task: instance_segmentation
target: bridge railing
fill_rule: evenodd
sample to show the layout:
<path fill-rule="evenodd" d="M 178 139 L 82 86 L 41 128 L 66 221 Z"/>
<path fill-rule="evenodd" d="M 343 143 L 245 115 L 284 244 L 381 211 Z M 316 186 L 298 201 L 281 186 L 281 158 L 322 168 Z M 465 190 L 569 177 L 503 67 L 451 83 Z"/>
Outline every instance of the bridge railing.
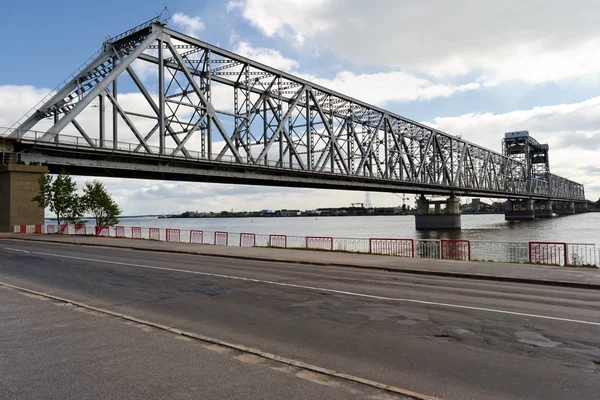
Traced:
<path fill-rule="evenodd" d="M 137 156 L 159 156 L 165 158 L 170 158 L 183 159 L 191 161 L 208 161 L 216 163 L 241 164 L 234 156 L 226 154 L 222 155 L 215 153 L 210 154 L 197 151 L 186 150 L 186 153 L 175 148 L 164 148 L 164 154 L 160 154 L 160 147 L 148 144 L 143 145 L 138 143 L 122 142 L 115 142 L 111 140 L 105 140 L 103 144 L 96 138 L 84 138 L 79 136 L 59 134 L 51 139 L 43 137 L 47 132 L 33 131 L 26 131 L 21 138 L 22 141 L 31 141 L 37 143 L 47 143 L 55 146 L 59 144 L 67 147 L 91 149 L 101 149 L 107 151 L 117 151 Z M 275 168 L 286 169 L 301 169 L 300 165 L 296 163 L 282 162 L 274 160 L 257 159 L 253 165 Z M 16 130 L 12 128 L 7 128 L 0 136 L 8 136 Z M 362 171 L 359 171 L 358 175 L 363 175 Z M 324 170 L 322 173 L 328 174 Z M 328 173 L 334 175 L 336 173 Z"/>
<path fill-rule="evenodd" d="M 58 134 L 52 137 L 44 137 L 46 132 L 31 130 L 22 133 L 21 141 L 31 141 L 35 143 L 47 143 L 53 146 L 70 147 L 77 149 L 101 149 L 105 151 L 118 151 L 134 156 L 158 156 L 162 158 L 183 159 L 189 161 L 207 161 L 213 163 L 222 163 L 234 165 L 244 164 L 257 167 L 290 170 L 299 170 L 306 171 L 296 162 L 286 162 L 282 160 L 272 160 L 260 158 L 245 163 L 237 159 L 233 155 L 202 152 L 165 147 L 161 153 L 161 147 L 145 143 L 116 142 L 108 139 L 101 142 L 99 138 L 94 138 L 63 134 Z M 528 182 L 518 177 L 515 182 L 508 180 L 503 190 L 508 198 L 512 195 L 534 195 L 547 196 L 552 195 L 558 198 L 568 198 L 572 200 L 585 200 L 583 186 L 558 176 L 547 173 L 546 179 L 533 178 Z M 351 173 L 356 177 L 374 178 L 366 169 L 360 169 Z M 308 172 L 337 176 L 341 172 L 321 170 Z M 411 176 L 405 176 L 401 182 L 421 183 L 418 178 Z M 8 136 L 16 130 L 8 127 L 0 136 Z M 478 189 L 477 187 L 467 184 L 462 184 L 460 189 Z"/>
<path fill-rule="evenodd" d="M 262 234 L 199 230 L 182 230 L 171 228 L 155 228 L 128 226 L 102 227 L 79 225 L 63 225 L 59 227 L 53 224 L 47 225 L 15 225 L 13 231 L 17 233 L 40 233 L 74 235 L 99 235 L 125 239 L 129 238 L 209 245 L 219 245 L 231 247 L 269 247 L 347 252 L 430 259 L 443 259 L 480 261 L 510 263 L 530 263 L 551 265 L 584 266 L 600 266 L 600 250 L 595 244 L 583 243 L 498 241 L 474 240 L 451 240 L 396 238 L 346 238 L 315 236 L 300 236 L 280 234 Z"/>

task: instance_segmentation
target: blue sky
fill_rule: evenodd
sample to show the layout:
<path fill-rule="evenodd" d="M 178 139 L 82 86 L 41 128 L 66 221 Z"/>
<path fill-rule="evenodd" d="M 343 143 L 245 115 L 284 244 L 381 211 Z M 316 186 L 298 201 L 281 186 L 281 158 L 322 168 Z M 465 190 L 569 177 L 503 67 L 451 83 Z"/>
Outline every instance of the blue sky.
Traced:
<path fill-rule="evenodd" d="M 540 141 L 550 143 L 551 171 L 584 183 L 589 199 L 600 196 L 598 153 L 600 149 L 600 79 L 600 28 L 596 28 L 600 7 L 595 1 L 556 2 L 552 4 L 536 0 L 525 3 L 511 0 L 482 2 L 467 0 L 406 2 L 391 0 L 368 2 L 356 0 L 239 0 L 231 1 L 179 1 L 166 3 L 173 18 L 168 26 L 177 30 L 194 32 L 201 40 L 272 63 L 274 67 L 314 78 L 319 83 L 454 134 L 499 151 L 504 131 L 527 129 Z M 0 126 L 9 126 L 40 99 L 44 89 L 52 89 L 99 48 L 106 35 L 116 35 L 158 14 L 165 5 L 165 1 L 109 1 L 98 3 L 67 1 L 51 4 L 41 1 L 21 1 L 4 4 L 0 19 L 0 30 L 10 39 L 3 43 L 6 60 L 0 64 Z M 217 207 L 258 209 L 275 208 L 285 200 L 292 207 L 310 208 L 341 205 L 362 199 L 363 193 L 287 189 L 141 181 L 104 180 L 127 213 L 165 212 L 188 209 L 213 210 Z M 372 194 L 374 205 L 397 205 L 399 198 L 389 194 Z M 187 193 L 183 198 L 168 195 L 176 191 Z"/>

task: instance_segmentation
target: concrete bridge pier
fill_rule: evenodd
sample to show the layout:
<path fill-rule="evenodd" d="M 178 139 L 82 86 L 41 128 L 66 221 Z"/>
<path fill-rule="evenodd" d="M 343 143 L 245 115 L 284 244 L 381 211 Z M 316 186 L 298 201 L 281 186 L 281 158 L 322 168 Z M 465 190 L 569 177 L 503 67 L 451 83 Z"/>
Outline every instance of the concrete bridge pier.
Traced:
<path fill-rule="evenodd" d="M 18 164 L 8 164 L 6 165 L 0 165 L 0 232 L 9 232 L 13 231 L 15 225 L 33 225 L 44 224 L 44 210 L 31 200 L 39 194 L 39 188 L 38 179 L 43 173 L 47 171 L 47 167 Z"/>
<path fill-rule="evenodd" d="M 508 199 L 505 204 L 505 220 L 532 220 L 536 217 L 534 205 L 534 201 L 531 199 L 524 199 L 514 200 Z"/>
<path fill-rule="evenodd" d="M 580 213 L 584 213 L 589 212 L 589 210 L 587 202 L 575 202 L 574 205 L 574 210 L 576 214 Z"/>
<path fill-rule="evenodd" d="M 538 218 L 549 218 L 553 217 L 553 202 L 549 200 L 536 200 L 534 204 L 535 212 L 535 217 Z"/>
<path fill-rule="evenodd" d="M 555 208 L 554 212 L 558 215 L 570 215 L 575 214 L 575 206 L 574 202 L 570 201 L 559 201 L 555 202 Z"/>
<path fill-rule="evenodd" d="M 423 194 L 417 199 L 417 212 L 415 215 L 415 224 L 417 230 L 439 229 L 461 229 L 460 203 L 458 198 L 452 195 L 446 200 L 439 200 L 437 201 L 427 200 Z M 442 205 L 446 206 L 442 210 Z"/>

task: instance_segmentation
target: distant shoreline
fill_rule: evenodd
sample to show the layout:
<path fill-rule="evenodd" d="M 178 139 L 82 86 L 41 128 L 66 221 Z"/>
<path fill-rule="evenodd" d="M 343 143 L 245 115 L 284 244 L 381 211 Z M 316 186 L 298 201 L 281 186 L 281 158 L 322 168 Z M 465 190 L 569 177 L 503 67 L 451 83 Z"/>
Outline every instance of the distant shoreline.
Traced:
<path fill-rule="evenodd" d="M 221 215 L 217 214 L 210 216 L 196 216 L 192 217 L 179 215 L 175 216 L 150 215 L 136 216 L 119 216 L 118 219 L 138 219 L 143 218 L 154 219 L 187 219 L 234 218 L 292 218 L 315 217 L 342 217 L 365 216 L 399 216 L 414 215 L 415 210 L 402 213 L 393 214 L 379 213 L 351 214 L 314 214 L 292 215 Z M 460 215 L 491 215 L 504 214 L 503 212 L 464 212 Z M 56 218 L 45 218 L 45 221 L 56 221 Z M 592 209 L 588 212 L 600 212 L 600 209 Z M 87 217 L 86 220 L 93 220 L 93 217 Z"/>

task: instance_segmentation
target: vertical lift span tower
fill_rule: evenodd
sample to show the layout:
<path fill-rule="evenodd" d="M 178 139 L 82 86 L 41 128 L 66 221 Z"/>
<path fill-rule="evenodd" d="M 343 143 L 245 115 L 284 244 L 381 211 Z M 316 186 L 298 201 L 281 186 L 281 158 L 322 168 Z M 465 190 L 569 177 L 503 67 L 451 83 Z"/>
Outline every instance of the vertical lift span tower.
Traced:
<path fill-rule="evenodd" d="M 548 184 L 550 171 L 549 162 L 549 148 L 548 144 L 541 144 L 536 140 L 530 136 L 528 131 L 518 131 L 514 132 L 507 132 L 502 142 L 503 154 L 504 155 L 522 163 L 525 167 L 526 185 L 526 192 L 535 193 L 542 186 Z M 554 214 L 551 200 L 538 201 L 534 203 L 533 199 L 528 199 L 522 200 L 508 199 L 506 205 L 505 220 L 522 220 L 547 217 L 551 217 Z"/>

